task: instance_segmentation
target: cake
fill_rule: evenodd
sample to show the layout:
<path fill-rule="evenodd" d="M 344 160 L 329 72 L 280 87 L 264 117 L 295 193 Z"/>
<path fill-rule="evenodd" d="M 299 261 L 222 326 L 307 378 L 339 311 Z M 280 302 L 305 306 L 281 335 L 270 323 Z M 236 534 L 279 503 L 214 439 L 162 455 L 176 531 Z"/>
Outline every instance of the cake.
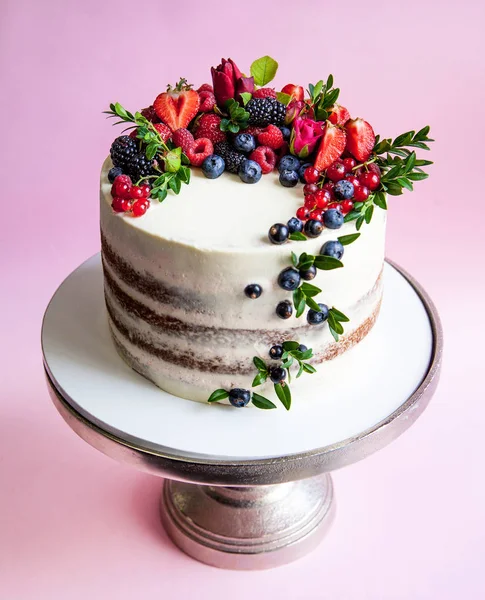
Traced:
<path fill-rule="evenodd" d="M 243 75 L 231 59 L 212 69 L 212 85 L 204 84 L 195 90 L 184 81 L 160 94 L 148 108 L 132 114 L 116 103 L 106 112 L 132 127 L 131 133 L 115 139 L 101 172 L 100 215 L 103 273 L 108 320 L 115 347 L 128 365 L 167 392 L 185 399 L 267 409 L 282 404 L 287 410 L 296 399 L 300 378 L 344 368 L 352 356 L 352 349 L 367 337 L 378 317 L 382 299 L 387 195 L 398 195 L 426 176 L 422 168 L 430 162 L 416 159 L 415 148 L 427 149 L 429 126 L 391 139 L 377 139 L 370 124 L 360 118 L 351 119 L 348 110 L 337 103 L 339 90 L 333 87 L 333 77 L 310 86 L 306 98 L 302 87 L 288 83 L 279 93 L 268 85 L 276 73 L 277 63 L 268 56 L 252 63 L 249 78 Z M 319 378 L 319 390 L 325 385 L 325 378 Z"/>

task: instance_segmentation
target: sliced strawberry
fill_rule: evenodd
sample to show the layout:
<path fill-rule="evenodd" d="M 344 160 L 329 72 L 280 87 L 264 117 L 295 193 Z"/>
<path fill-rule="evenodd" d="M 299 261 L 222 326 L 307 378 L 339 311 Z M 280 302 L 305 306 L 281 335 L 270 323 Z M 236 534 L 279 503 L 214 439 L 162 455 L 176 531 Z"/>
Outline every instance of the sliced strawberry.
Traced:
<path fill-rule="evenodd" d="M 303 101 L 304 97 L 304 91 L 303 87 L 291 83 L 286 85 L 281 89 L 282 93 L 288 94 L 291 98 L 293 100 L 299 101 Z"/>
<path fill-rule="evenodd" d="M 341 156 L 346 146 L 346 134 L 344 130 L 337 126 L 327 122 L 325 128 L 324 134 L 322 139 L 314 165 L 315 168 L 320 171 L 325 170 Z"/>
<path fill-rule="evenodd" d="M 174 131 L 181 128 L 186 128 L 197 113 L 200 105 L 200 101 L 199 94 L 188 86 L 182 78 L 174 89 L 169 86 L 167 92 L 161 93 L 156 99 L 153 104 L 156 115 Z"/>
<path fill-rule="evenodd" d="M 336 103 L 330 109 L 330 114 L 328 118 L 332 124 L 344 125 L 350 118 L 350 114 L 348 110 L 344 107 Z"/>
<path fill-rule="evenodd" d="M 375 135 L 373 129 L 369 123 L 360 118 L 356 118 L 347 122 L 345 126 L 347 133 L 347 149 L 352 155 L 356 159 L 360 162 L 364 162 L 368 160 L 371 154 L 375 144 Z"/>

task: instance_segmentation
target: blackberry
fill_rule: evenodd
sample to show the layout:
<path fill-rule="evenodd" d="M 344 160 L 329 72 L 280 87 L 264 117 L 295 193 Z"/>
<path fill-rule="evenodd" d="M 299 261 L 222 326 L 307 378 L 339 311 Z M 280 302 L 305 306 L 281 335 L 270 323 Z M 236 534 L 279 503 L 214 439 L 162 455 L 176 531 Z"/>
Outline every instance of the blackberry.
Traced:
<path fill-rule="evenodd" d="M 125 171 L 131 178 L 133 182 L 137 182 L 140 179 L 154 173 L 153 166 L 153 160 L 148 160 L 143 152 L 140 152 L 131 157 L 126 167 Z"/>
<path fill-rule="evenodd" d="M 220 156 L 224 159 L 225 163 L 225 168 L 228 172 L 237 174 L 242 163 L 246 160 L 246 156 L 243 154 L 234 150 L 230 143 L 226 141 L 222 141 L 214 144 L 214 153 Z"/>
<path fill-rule="evenodd" d="M 116 138 L 111 146 L 110 153 L 112 161 L 114 166 L 119 167 L 125 170 L 130 160 L 137 152 L 137 145 L 135 139 L 125 135 Z"/>
<path fill-rule="evenodd" d="M 248 103 L 245 108 L 250 115 L 248 123 L 253 126 L 264 127 L 270 124 L 277 125 L 283 125 L 286 113 L 286 106 L 283 104 L 272 98 L 254 99 L 253 97 Z"/>

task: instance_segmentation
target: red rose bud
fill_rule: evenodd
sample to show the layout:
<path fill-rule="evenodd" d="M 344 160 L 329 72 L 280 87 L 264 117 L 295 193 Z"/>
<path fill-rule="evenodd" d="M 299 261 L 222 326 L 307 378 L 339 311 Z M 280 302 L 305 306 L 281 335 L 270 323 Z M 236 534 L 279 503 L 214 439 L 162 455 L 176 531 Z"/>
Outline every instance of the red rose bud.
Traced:
<path fill-rule="evenodd" d="M 285 123 L 287 125 L 293 122 L 295 118 L 299 117 L 302 110 L 304 106 L 304 102 L 302 101 L 292 100 L 288 105 L 286 110 Z"/>
<path fill-rule="evenodd" d="M 292 84 L 288 84 L 283 87 L 281 91 L 291 97 L 291 100 L 302 101 L 304 100 L 304 90 L 302 86 Z"/>
<path fill-rule="evenodd" d="M 298 118 L 294 120 L 290 143 L 290 151 L 300 158 L 304 158 L 308 157 L 314 149 L 317 143 L 323 135 L 323 124 L 307 118 Z"/>
<path fill-rule="evenodd" d="M 217 104 L 220 108 L 224 108 L 225 103 L 230 99 L 240 99 L 240 94 L 244 92 L 252 93 L 254 90 L 254 81 L 252 77 L 244 77 L 235 63 L 230 59 L 228 60 L 222 59 L 221 63 L 217 68 L 211 67 L 214 92 Z"/>

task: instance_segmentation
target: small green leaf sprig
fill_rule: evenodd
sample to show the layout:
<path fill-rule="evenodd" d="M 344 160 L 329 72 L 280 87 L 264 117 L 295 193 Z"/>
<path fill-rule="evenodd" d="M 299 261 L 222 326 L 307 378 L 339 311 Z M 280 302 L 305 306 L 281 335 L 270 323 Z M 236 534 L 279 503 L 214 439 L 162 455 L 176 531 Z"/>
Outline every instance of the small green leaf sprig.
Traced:
<path fill-rule="evenodd" d="M 260 409 L 271 409 L 276 408 L 276 405 L 268 399 L 252 391 L 250 402 L 256 407 Z M 207 401 L 210 403 L 218 402 L 229 397 L 229 391 L 222 389 L 216 389 L 210 396 Z"/>
<path fill-rule="evenodd" d="M 249 112 L 244 109 L 236 100 L 231 98 L 227 100 L 225 104 L 226 114 L 222 119 L 220 125 L 221 131 L 226 132 L 228 131 L 234 134 L 247 127 L 249 118 Z M 251 95 L 245 93 L 245 95 Z"/>
<path fill-rule="evenodd" d="M 113 124 L 133 123 L 137 131 L 137 138 L 144 147 L 145 154 L 148 160 L 155 160 L 164 165 L 164 171 L 157 169 L 160 174 L 143 177 L 138 181 L 137 185 L 146 180 L 150 180 L 151 188 L 150 198 L 157 199 L 161 202 L 167 197 L 169 189 L 179 195 L 183 183 L 187 185 L 190 181 L 191 172 L 188 166 L 189 161 L 180 148 L 176 148 L 169 142 L 165 142 L 151 122 L 138 112 L 133 114 L 125 109 L 119 102 L 110 104 L 110 110 L 105 112 L 109 118 L 118 117 L 120 120 Z"/>
<path fill-rule="evenodd" d="M 325 83 L 322 79 L 314 85 L 310 83 L 307 90 L 310 97 L 310 101 L 307 105 L 307 110 L 312 110 L 316 121 L 326 121 L 329 115 L 329 108 L 333 106 L 339 97 L 340 92 L 340 88 L 333 88 L 334 79 L 332 74 L 330 74 Z"/>

